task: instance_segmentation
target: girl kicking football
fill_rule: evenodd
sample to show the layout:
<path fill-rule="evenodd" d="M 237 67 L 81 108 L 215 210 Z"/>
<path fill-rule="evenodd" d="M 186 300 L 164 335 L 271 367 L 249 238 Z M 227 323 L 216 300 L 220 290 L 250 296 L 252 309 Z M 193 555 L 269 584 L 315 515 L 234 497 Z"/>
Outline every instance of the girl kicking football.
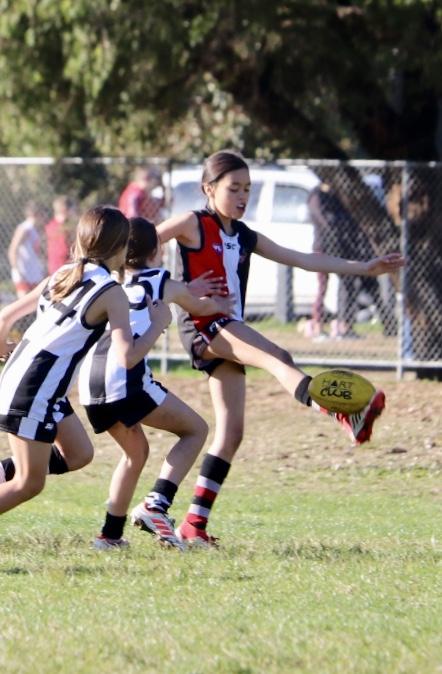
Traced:
<path fill-rule="evenodd" d="M 205 163 L 202 178 L 202 188 L 208 200 L 205 209 L 171 217 L 159 225 L 157 229 L 162 244 L 176 238 L 182 279 L 187 282 L 209 269 L 224 279 L 227 291 L 236 298 L 233 316 L 220 313 L 207 317 L 191 312 L 182 314 L 179 321 L 180 335 L 195 368 L 206 372 L 215 415 L 216 426 L 213 441 L 204 459 L 195 488 L 194 497 L 186 517 L 176 532 L 179 539 L 190 545 L 216 543 L 215 539 L 207 534 L 206 528 L 211 509 L 225 479 L 243 436 L 245 400 L 245 364 L 267 370 L 300 403 L 321 411 L 318 405 L 312 402 L 308 389 L 310 378 L 296 366 L 289 353 L 266 338 L 243 322 L 244 306 L 250 257 L 254 253 L 285 265 L 318 272 L 374 276 L 395 271 L 404 264 L 403 258 L 395 253 L 367 261 L 353 261 L 318 253 L 307 254 L 281 246 L 262 234 L 250 230 L 241 220 L 245 213 L 250 191 L 250 178 L 247 163 L 240 155 L 229 151 L 220 151 L 210 156 Z M 377 391 L 363 412 L 353 415 L 337 413 L 332 415 L 346 430 L 355 444 L 369 441 L 374 421 L 384 409 L 385 397 L 383 391 Z"/>

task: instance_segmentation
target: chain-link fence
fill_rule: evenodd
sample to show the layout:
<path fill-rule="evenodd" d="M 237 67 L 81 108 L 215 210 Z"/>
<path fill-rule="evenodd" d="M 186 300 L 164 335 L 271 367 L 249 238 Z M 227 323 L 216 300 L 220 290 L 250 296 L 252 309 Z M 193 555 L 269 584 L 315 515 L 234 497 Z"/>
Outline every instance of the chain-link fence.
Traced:
<path fill-rule="evenodd" d="M 245 220 L 250 227 L 265 234 L 279 243 L 306 252 L 317 251 L 354 259 L 364 259 L 400 249 L 407 257 L 406 269 L 394 277 L 369 278 L 318 274 L 285 268 L 254 255 L 250 272 L 246 317 L 257 324 L 260 331 L 291 351 L 298 363 L 356 367 L 395 368 L 400 376 L 405 369 L 415 370 L 419 376 L 441 376 L 442 363 L 442 164 L 415 164 L 400 162 L 352 162 L 320 161 L 292 162 L 287 160 L 270 165 L 251 165 L 252 189 Z M 2 158 L 0 164 L 0 304 L 10 302 L 19 288 L 16 271 L 11 279 L 11 267 L 19 265 L 18 239 L 23 246 L 26 236 L 14 235 L 17 225 L 25 221 L 29 224 L 24 229 L 38 232 L 30 242 L 33 252 L 25 266 L 28 273 L 39 258 L 46 273 L 54 247 L 60 252 L 60 240 L 53 239 L 54 217 L 69 246 L 79 212 L 95 203 L 118 203 L 119 196 L 130 180 L 137 165 L 152 167 L 153 195 L 159 205 L 157 219 L 200 206 L 203 202 L 199 183 L 201 171 L 199 166 L 184 166 L 167 159 L 130 160 L 126 159 L 81 160 L 21 159 Z M 154 351 L 165 369 L 169 361 L 186 358 L 173 325 L 167 335 Z M 174 254 L 171 247 L 166 263 L 173 267 Z"/>

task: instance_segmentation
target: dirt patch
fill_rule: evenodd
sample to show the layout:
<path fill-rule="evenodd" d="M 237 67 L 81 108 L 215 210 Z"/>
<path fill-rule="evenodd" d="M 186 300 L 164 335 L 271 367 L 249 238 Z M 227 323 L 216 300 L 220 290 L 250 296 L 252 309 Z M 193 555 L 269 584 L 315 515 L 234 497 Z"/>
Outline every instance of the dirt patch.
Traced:
<path fill-rule="evenodd" d="M 303 407 L 289 396 L 269 375 L 252 373 L 247 379 L 246 427 L 244 439 L 236 460 L 275 461 L 283 468 L 313 469 L 349 466 L 397 468 L 420 467 L 430 469 L 442 469 L 442 384 L 435 382 L 418 380 L 395 382 L 391 373 L 368 375 L 375 385 L 384 389 L 387 397 L 387 406 L 382 416 L 376 423 L 372 441 L 360 447 L 353 448 L 342 429 L 328 418 Z M 178 395 L 191 404 L 209 423 L 213 430 L 213 417 L 210 398 L 204 377 L 193 379 L 170 375 L 162 378 L 163 382 Z"/>
<path fill-rule="evenodd" d="M 387 397 L 387 405 L 383 415 L 376 423 L 372 441 L 360 447 L 353 448 L 342 429 L 328 418 L 296 403 L 268 374 L 252 372 L 247 377 L 246 427 L 243 442 L 235 461 L 248 463 L 257 471 L 262 462 L 269 463 L 274 471 L 284 471 L 288 469 L 307 470 L 375 467 L 389 469 L 402 469 L 419 468 L 437 470 L 442 469 L 442 385 L 437 382 L 419 380 L 396 382 L 392 373 L 377 373 L 368 375 L 375 385 L 384 389 Z M 158 378 L 172 391 L 200 413 L 210 424 L 209 442 L 212 435 L 214 424 L 211 402 L 205 377 L 170 374 Z M 113 440 L 107 435 L 94 436 L 74 394 L 71 399 L 95 444 L 97 461 L 113 465 L 118 454 Z M 171 444 L 171 436 L 167 433 L 149 429 L 152 470 L 161 461 Z M 6 434 L 0 435 L 0 455 L 7 456 L 9 452 Z"/>

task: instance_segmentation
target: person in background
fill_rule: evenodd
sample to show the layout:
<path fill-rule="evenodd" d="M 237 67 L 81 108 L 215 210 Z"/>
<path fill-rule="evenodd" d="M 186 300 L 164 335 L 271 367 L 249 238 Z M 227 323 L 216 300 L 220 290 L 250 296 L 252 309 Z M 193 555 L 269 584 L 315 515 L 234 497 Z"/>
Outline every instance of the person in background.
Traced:
<path fill-rule="evenodd" d="M 327 337 L 324 329 L 326 318 L 325 298 L 328 286 L 329 274 L 322 272 L 316 272 L 317 284 L 317 290 L 315 299 L 312 306 L 312 318 L 306 323 L 305 336 L 311 338 L 315 341 L 320 341 Z M 310 217 L 313 224 L 313 252 L 318 253 L 324 252 L 324 233 L 327 228 L 327 223 L 322 213 L 321 208 L 322 192 L 327 190 L 325 183 L 322 183 L 310 192 L 308 199 L 308 205 Z"/>
<path fill-rule="evenodd" d="M 8 248 L 8 257 L 11 268 L 11 276 L 17 296 L 21 297 L 38 285 L 45 276 L 44 264 L 41 258 L 41 234 L 44 219 L 42 206 L 31 200 L 25 207 L 25 220 L 17 225 Z"/>
<path fill-rule="evenodd" d="M 164 204 L 164 200 L 161 175 L 159 171 L 152 167 L 147 167 L 139 166 L 134 171 L 132 180 L 124 189 L 119 198 L 118 207 L 128 218 L 141 216 L 157 224 L 162 219 Z"/>
<path fill-rule="evenodd" d="M 330 183 L 324 181 L 312 191 L 309 197 L 309 206 L 310 214 L 314 227 L 314 239 L 313 252 L 318 253 L 325 253 L 348 259 L 358 259 L 359 255 L 358 239 L 359 235 L 359 227 L 344 204 L 335 186 Z M 337 318 L 333 323 L 331 337 L 347 338 L 356 336 L 353 329 L 357 311 L 358 277 L 350 275 L 343 275 L 339 278 Z M 308 336 L 320 337 L 324 335 L 323 327 L 325 320 L 325 313 L 324 300 L 328 284 L 328 275 L 321 272 L 317 273 L 318 282 L 318 290 L 312 313 L 312 319 Z"/>
<path fill-rule="evenodd" d="M 71 249 L 74 239 L 74 228 L 72 220 L 75 215 L 74 207 L 72 202 L 66 195 L 60 195 L 55 198 L 53 202 L 53 217 L 45 226 L 47 258 L 48 273 L 51 275 L 70 260 Z"/>

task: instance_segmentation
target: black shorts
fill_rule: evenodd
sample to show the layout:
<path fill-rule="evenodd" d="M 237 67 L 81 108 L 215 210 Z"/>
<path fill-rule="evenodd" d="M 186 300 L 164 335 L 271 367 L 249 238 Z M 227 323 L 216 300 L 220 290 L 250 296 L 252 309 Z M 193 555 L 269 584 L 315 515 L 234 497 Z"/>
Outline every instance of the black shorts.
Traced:
<path fill-rule="evenodd" d="M 145 391 L 141 392 L 124 399 L 108 403 L 100 404 L 94 404 L 85 406 L 86 414 L 93 429 L 96 434 L 102 433 L 110 429 L 115 423 L 120 422 L 129 428 L 135 425 L 145 417 L 159 407 L 162 403 L 155 400 Z M 157 388 L 164 392 L 163 402 L 168 392 L 159 382 L 153 382 Z"/>
<path fill-rule="evenodd" d="M 203 354 L 206 348 L 222 328 L 235 320 L 227 317 L 223 317 L 213 321 L 205 327 L 204 331 L 198 331 L 188 314 L 178 313 L 178 325 L 180 338 L 182 343 L 190 358 L 193 369 L 206 372 L 209 376 L 220 365 L 226 361 L 222 358 L 216 358 L 204 359 Z M 238 364 L 238 367 L 245 373 L 244 367 Z"/>
<path fill-rule="evenodd" d="M 46 420 L 42 421 L 29 417 L 16 414 L 0 415 L 0 430 L 29 440 L 33 440 L 45 443 L 52 444 L 56 437 L 58 430 L 58 424 L 66 418 L 74 413 L 74 411 L 68 399 L 65 397 L 54 403 L 51 409 L 51 413 Z"/>

